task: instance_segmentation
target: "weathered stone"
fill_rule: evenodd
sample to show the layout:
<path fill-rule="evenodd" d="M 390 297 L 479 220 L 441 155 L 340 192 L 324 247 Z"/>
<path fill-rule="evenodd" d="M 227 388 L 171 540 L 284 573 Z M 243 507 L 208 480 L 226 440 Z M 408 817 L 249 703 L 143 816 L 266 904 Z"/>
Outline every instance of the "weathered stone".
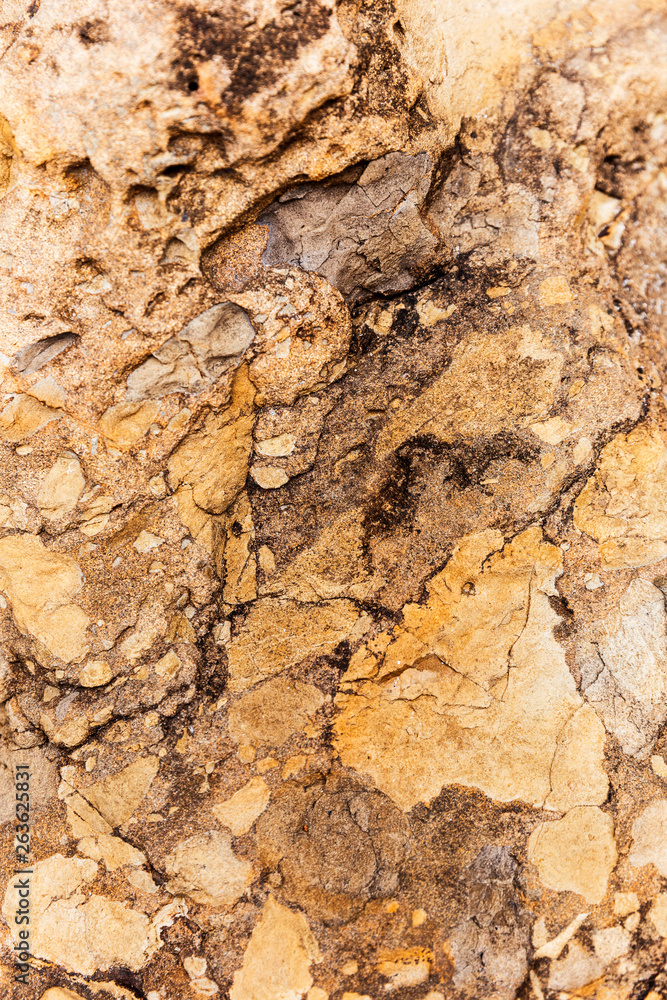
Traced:
<path fill-rule="evenodd" d="M 191 486 L 194 501 L 202 510 L 218 514 L 226 510 L 244 486 L 248 470 L 248 462 L 252 444 L 251 434 L 253 423 L 252 402 L 253 392 L 243 373 L 236 379 L 231 408 L 218 415 L 210 412 L 205 418 L 202 429 L 185 438 L 168 462 L 168 481 L 172 490 L 184 485 Z"/>
<path fill-rule="evenodd" d="M 61 410 L 43 404 L 29 395 L 18 394 L 0 413 L 0 436 L 9 442 L 18 442 L 30 437 L 53 420 L 58 420 L 63 414 Z"/>
<path fill-rule="evenodd" d="M 267 680 L 241 696 L 229 710 L 229 734 L 236 743 L 280 746 L 294 733 L 304 729 L 312 717 L 324 704 L 325 699 L 320 690 L 314 686 L 284 677 L 278 677 Z"/>
<path fill-rule="evenodd" d="M 227 359 L 242 354 L 254 339 L 255 331 L 244 310 L 229 301 L 212 307 L 189 322 L 179 333 L 153 352 L 152 356 L 131 374 L 128 380 L 126 397 L 130 402 L 163 396 L 175 392 L 197 392 L 203 390 L 206 384 L 201 371 L 212 381 L 220 374 Z M 154 407 L 143 406 L 142 413 Z M 154 406 L 156 413 L 160 406 Z"/>
<path fill-rule="evenodd" d="M 213 906 L 231 906 L 244 894 L 256 876 L 256 871 L 250 863 L 238 859 L 231 850 L 231 838 L 228 833 L 211 831 L 191 837 L 179 844 L 165 860 L 165 869 L 172 879 L 167 884 L 168 890 L 174 894 L 188 896 L 197 902 Z"/>
<path fill-rule="evenodd" d="M 94 893 L 79 891 L 97 874 L 97 866 L 93 860 L 71 859 L 56 855 L 37 863 L 31 880 L 31 949 L 34 956 L 87 976 L 120 964 L 137 971 L 161 945 L 159 933 L 162 914 L 157 914 L 152 920 L 127 906 Z M 19 890 L 10 885 L 5 895 L 2 915 L 8 924 L 17 910 Z M 14 940 L 18 942 L 18 928 L 12 921 Z"/>
<path fill-rule="evenodd" d="M 655 799 L 643 811 L 635 821 L 632 828 L 633 838 L 633 844 L 629 859 L 631 864 L 637 866 L 648 864 L 653 864 L 664 877 L 667 870 L 667 799 Z"/>
<path fill-rule="evenodd" d="M 268 1000 L 278 1000 L 282 997 L 302 998 L 313 984 L 309 966 L 322 960 L 318 945 L 303 915 L 291 911 L 269 896 L 245 952 L 242 968 L 235 973 L 230 995 L 231 1000 L 253 1000 L 260 995 Z"/>
<path fill-rule="evenodd" d="M 355 299 L 368 292 L 383 293 L 401 291 L 410 287 L 432 258 L 437 242 L 423 221 L 419 211 L 429 190 L 432 164 L 427 154 L 408 155 L 397 151 L 375 161 L 365 168 L 349 171 L 324 189 L 315 185 L 286 192 L 257 221 L 269 225 L 270 237 L 263 259 L 266 264 L 298 264 L 306 270 L 315 270 L 327 278 L 348 297 Z"/>
<path fill-rule="evenodd" d="M 651 922 L 661 937 L 667 937 L 667 893 L 660 893 L 654 899 L 648 915 Z"/>
<path fill-rule="evenodd" d="M 566 995 L 615 1000 L 665 993 L 663 871 L 667 538 L 665 489 L 666 23 L 662 0 L 578 0 L 310 2 L 235 0 L 103 4 L 7 0 L 0 8 L 0 689 L 1 871 L 31 862 L 34 915 L 28 992 L 131 1000 L 229 996 L 234 1000 L 359 1000 L 412 993 L 420 1000 L 510 1000 Z M 0 996 L 15 994 L 15 882 L 7 877 Z M 21 860 L 20 830 L 30 819 L 31 857 Z"/>
<path fill-rule="evenodd" d="M 614 826 L 612 819 L 596 807 L 575 807 L 558 821 L 540 824 L 530 836 L 528 848 L 529 858 L 539 871 L 540 881 L 546 886 L 553 889 L 578 893 L 590 903 L 599 903 L 606 894 L 608 879 L 618 857 L 613 834 Z"/>
<path fill-rule="evenodd" d="M 464 538 L 444 570 L 429 582 L 429 603 L 405 606 L 402 624 L 391 643 L 388 636 L 359 675 L 349 670 L 336 701 L 340 711 L 334 728 L 342 761 L 374 779 L 404 810 L 435 797 L 445 783 L 455 782 L 479 788 L 501 802 L 520 798 L 535 805 L 598 804 L 606 798 L 607 781 L 601 766 L 602 744 L 600 729 L 586 712 L 577 716 L 582 704 L 560 648 L 549 632 L 558 621 L 548 602 L 561 566 L 560 553 L 542 539 L 539 531 L 531 529 L 504 546 L 500 534 L 489 532 Z"/>
<path fill-rule="evenodd" d="M 323 602 L 312 606 L 291 601 L 267 599 L 252 605 L 244 629 L 239 638 L 232 638 L 228 648 L 230 671 L 230 686 L 233 691 L 243 690 L 311 656 L 327 655 L 342 641 L 362 635 L 366 625 L 354 606 L 348 601 Z"/>
<path fill-rule="evenodd" d="M 367 900 L 391 895 L 398 887 L 400 869 L 411 853 L 410 827 L 399 810 L 382 794 L 351 782 L 332 780 L 324 787 L 320 779 L 304 787 L 287 782 L 261 816 L 257 825 L 257 836 L 261 860 L 270 869 L 279 871 L 284 882 L 282 893 L 301 905 L 309 914 L 333 923 L 344 921 L 359 911 Z"/>
<path fill-rule="evenodd" d="M 0 587 L 6 596 L 18 628 L 27 632 L 45 646 L 52 655 L 66 662 L 81 660 L 88 650 L 86 631 L 89 621 L 83 610 L 71 600 L 83 588 L 81 569 L 72 557 L 47 549 L 39 538 L 28 534 L 16 534 L 0 539 Z"/>
<path fill-rule="evenodd" d="M 646 580 L 634 580 L 622 596 L 617 609 L 612 609 L 606 618 L 594 626 L 589 641 L 585 639 L 579 643 L 579 661 L 587 700 L 593 705 L 606 727 L 619 741 L 627 754 L 642 755 L 652 745 L 667 714 L 667 616 L 662 592 Z"/>
<path fill-rule="evenodd" d="M 64 773 L 60 792 L 72 814 L 71 822 L 76 818 L 77 824 L 72 823 L 74 835 L 83 836 L 95 832 L 107 834 L 130 819 L 147 792 L 159 768 L 159 759 L 149 756 L 138 759 L 112 776 L 78 789 L 71 785 L 68 774 Z"/>
<path fill-rule="evenodd" d="M 566 957 L 554 962 L 549 977 L 549 988 L 556 990 L 577 990 L 587 986 L 600 976 L 604 967 L 600 960 L 577 942 L 570 946 Z"/>
<path fill-rule="evenodd" d="M 229 829 L 234 836 L 239 836 L 248 832 L 266 807 L 270 799 L 270 791 L 265 781 L 260 777 L 255 777 L 224 802 L 212 807 L 212 811 L 218 821 Z"/>
<path fill-rule="evenodd" d="M 140 440 L 146 433 L 159 411 L 159 403 L 148 403 L 138 404 L 134 402 L 116 404 L 108 409 L 100 419 L 100 428 L 105 437 L 117 447 L 122 448 L 128 448 Z"/>
<path fill-rule="evenodd" d="M 642 423 L 628 434 L 616 437 L 602 452 L 595 475 L 588 483 L 575 503 L 575 524 L 600 543 L 600 552 L 604 564 L 613 568 L 645 565 L 662 559 L 667 553 L 667 494 L 665 488 L 665 470 L 667 466 L 667 452 L 658 427 L 650 423 Z"/>
<path fill-rule="evenodd" d="M 405 987 L 414 987 L 428 981 L 434 956 L 427 949 L 419 948 L 414 948 L 381 955 L 377 963 L 377 971 L 389 980 L 384 988 L 389 992 Z"/>
<path fill-rule="evenodd" d="M 107 870 L 112 871 L 119 867 L 130 865 L 140 866 L 146 863 L 146 857 L 139 851 L 119 838 L 104 834 L 100 834 L 95 837 L 87 837 L 82 839 L 77 846 L 78 851 L 85 856 L 97 861 L 103 860 Z"/>
<path fill-rule="evenodd" d="M 75 507 L 85 488 L 85 479 L 82 473 L 81 466 L 76 456 L 71 454 L 65 454 L 59 457 L 43 481 L 37 498 L 43 514 L 47 519 L 55 519 L 69 514 Z"/>

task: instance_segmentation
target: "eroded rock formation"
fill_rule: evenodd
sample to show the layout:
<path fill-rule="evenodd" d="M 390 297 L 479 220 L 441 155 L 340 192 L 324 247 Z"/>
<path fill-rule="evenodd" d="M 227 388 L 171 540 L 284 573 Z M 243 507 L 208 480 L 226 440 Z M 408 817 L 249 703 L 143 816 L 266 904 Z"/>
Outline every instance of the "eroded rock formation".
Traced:
<path fill-rule="evenodd" d="M 1 994 L 31 1000 L 176 1000 L 204 996 L 244 1000 L 570 1000 L 659 1000 L 667 991 L 667 423 L 665 391 L 667 204 L 667 13 L 661 0 L 465 2 L 461 0 L 187 0 L 6 0 L 0 12 L 0 284 L 2 299 L 0 438 L 0 780 L 2 786 Z M 16 981 L 20 901 L 14 780 L 17 764 L 30 770 L 30 972 Z"/>

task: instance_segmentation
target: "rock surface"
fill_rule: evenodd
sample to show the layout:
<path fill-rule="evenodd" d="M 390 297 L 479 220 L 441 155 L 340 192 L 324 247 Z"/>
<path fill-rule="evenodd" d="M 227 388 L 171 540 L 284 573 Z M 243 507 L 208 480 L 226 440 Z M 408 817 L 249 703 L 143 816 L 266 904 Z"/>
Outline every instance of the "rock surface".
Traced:
<path fill-rule="evenodd" d="M 665 385 L 667 217 L 667 18 L 663 0 L 480 1 L 250 0 L 8 0 L 0 6 L 0 764 L 0 994 L 32 1000 L 380 1000 L 660 1000 L 667 990 L 667 418 Z M 31 921 L 26 939 L 15 916 L 23 910 L 27 879 Z M 16 958 L 28 943 L 31 956 L 24 980 Z"/>

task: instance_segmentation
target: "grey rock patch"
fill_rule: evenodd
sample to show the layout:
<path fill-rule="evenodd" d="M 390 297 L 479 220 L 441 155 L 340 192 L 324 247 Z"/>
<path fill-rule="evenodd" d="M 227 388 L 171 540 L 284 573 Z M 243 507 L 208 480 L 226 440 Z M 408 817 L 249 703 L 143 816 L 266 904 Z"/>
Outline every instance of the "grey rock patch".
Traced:
<path fill-rule="evenodd" d="M 607 730 L 619 740 L 625 752 L 639 757 L 646 753 L 657 737 L 660 727 L 667 717 L 667 616 L 662 592 L 647 580 L 634 580 L 623 595 L 618 608 L 613 609 L 589 640 L 582 640 L 577 648 L 586 698 L 595 709 Z"/>
<path fill-rule="evenodd" d="M 432 162 L 427 153 L 413 155 L 394 151 L 364 167 L 348 171 L 328 185 L 310 184 L 286 193 L 260 216 L 258 223 L 269 225 L 270 237 L 262 262 L 269 265 L 295 264 L 324 276 L 351 301 L 367 297 L 369 293 L 392 293 L 411 288 L 420 269 L 432 260 L 438 242 L 425 225 L 420 212 L 431 184 Z"/>
<path fill-rule="evenodd" d="M 15 362 L 19 371 L 26 376 L 32 374 L 49 362 L 78 340 L 78 336 L 70 332 L 66 332 L 53 336 L 43 338 L 21 349 L 15 356 Z"/>
<path fill-rule="evenodd" d="M 132 372 L 127 381 L 126 399 L 131 402 L 160 397 L 175 392 L 197 393 L 202 391 L 207 383 L 215 380 L 229 365 L 230 359 L 240 357 L 254 340 L 255 330 L 245 311 L 231 302 L 224 302 L 210 308 L 192 320 L 178 333 L 155 350 L 150 358 Z"/>

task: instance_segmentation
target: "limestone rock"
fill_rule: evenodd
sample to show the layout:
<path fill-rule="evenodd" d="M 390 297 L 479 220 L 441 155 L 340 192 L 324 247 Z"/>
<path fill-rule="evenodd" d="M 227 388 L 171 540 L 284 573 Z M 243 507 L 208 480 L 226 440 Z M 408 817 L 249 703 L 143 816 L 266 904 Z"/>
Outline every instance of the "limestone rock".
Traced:
<path fill-rule="evenodd" d="M 231 1000 L 251 1000 L 260 995 L 269 1000 L 279 1000 L 283 997 L 302 998 L 313 984 L 310 966 L 321 961 L 322 957 L 316 941 L 303 915 L 291 911 L 269 896 L 246 950 L 242 968 L 235 973 L 230 995 Z"/>
<path fill-rule="evenodd" d="M 115 774 L 76 790 L 69 782 L 69 775 L 64 773 L 59 795 L 64 799 L 82 836 L 95 832 L 107 834 L 130 819 L 148 790 L 159 768 L 159 760 L 155 757 L 148 756 L 136 760 Z"/>
<path fill-rule="evenodd" d="M 667 465 L 667 451 L 657 426 L 644 422 L 626 435 L 618 435 L 603 451 L 595 474 L 575 502 L 575 524 L 598 541 L 603 562 L 610 567 L 642 566 L 667 556 L 667 498 L 665 494 L 665 469 Z"/>
<path fill-rule="evenodd" d="M 416 434 L 432 434 L 441 441 L 451 440 L 453 436 L 495 435 L 510 420 L 526 427 L 548 411 L 560 379 L 562 359 L 539 334 L 526 326 L 513 327 L 491 342 L 481 336 L 461 344 L 454 354 L 451 365 L 412 405 L 400 409 L 388 422 L 377 443 L 378 455 L 383 456 Z"/>
<path fill-rule="evenodd" d="M 324 704 L 325 698 L 317 687 L 283 677 L 276 677 L 263 682 L 241 696 L 229 710 L 229 733 L 233 740 L 240 744 L 247 744 L 280 746 L 291 734 L 304 729 L 311 718 Z"/>
<path fill-rule="evenodd" d="M 512 996 L 527 974 L 528 916 L 517 903 L 514 891 L 517 875 L 517 866 L 507 848 L 486 843 L 472 861 L 467 870 L 467 904 L 458 922 L 447 939 L 447 948 L 454 965 L 452 981 L 456 989 L 463 990 L 495 989 L 501 996 Z M 480 900 L 484 900 L 487 917 L 482 923 L 478 918 Z"/>
<path fill-rule="evenodd" d="M 18 442 L 30 437 L 53 420 L 58 420 L 63 414 L 60 409 L 47 406 L 30 396 L 23 394 L 18 394 L 4 408 L 0 413 L 0 436 L 9 442 Z"/>
<path fill-rule="evenodd" d="M 34 913 L 29 1000 L 64 991 L 119 1000 L 230 996 L 235 1000 L 359 1000 L 412 993 L 419 1000 L 510 1000 L 582 995 L 598 1000 L 664 993 L 663 820 L 667 708 L 665 377 L 667 220 L 667 21 L 662 0 L 477 0 L 336 0 L 4 1 L 0 14 L 0 767 L 0 871 L 30 864 Z M 15 884 L 6 875 L 0 996 L 15 994 Z"/>
<path fill-rule="evenodd" d="M 107 439 L 120 448 L 127 448 L 139 441 L 147 432 L 151 424 L 159 411 L 159 404 L 153 403 L 139 404 L 132 402 L 118 404 L 106 410 L 100 419 L 100 429 Z"/>
<path fill-rule="evenodd" d="M 52 803 L 56 796 L 58 781 L 58 774 L 56 765 L 47 755 L 43 747 L 36 746 L 20 749 L 5 744 L 0 749 L 0 822 L 6 823 L 16 816 L 15 783 L 16 765 L 27 765 L 30 775 L 30 805 L 35 815 Z"/>
<path fill-rule="evenodd" d="M 625 928 L 618 926 L 613 926 L 593 933 L 594 950 L 598 958 L 606 965 L 619 959 L 629 951 L 631 940 L 629 932 Z"/>
<path fill-rule="evenodd" d="M 270 790 L 265 781 L 259 776 L 252 779 L 245 785 L 224 802 L 211 808 L 218 821 L 229 829 L 234 836 L 239 836 L 247 833 L 267 806 L 270 798 Z"/>
<path fill-rule="evenodd" d="M 364 169 L 349 171 L 323 191 L 317 186 L 288 191 L 258 219 L 269 225 L 270 237 L 263 259 L 268 264 L 298 264 L 306 270 L 316 270 L 327 278 L 348 297 L 357 298 L 365 292 L 397 292 L 409 287 L 432 256 L 436 241 L 422 219 L 420 211 L 429 188 L 433 165 L 426 154 L 410 155 L 397 151 L 375 161 Z"/>
<path fill-rule="evenodd" d="M 654 741 L 660 726 L 667 716 L 667 616 L 662 592 L 647 580 L 633 580 L 622 596 L 617 608 L 612 609 L 603 621 L 594 626 L 589 640 L 582 640 L 579 649 L 586 698 L 599 714 L 609 732 L 614 734 L 626 752 L 635 755 L 644 754 Z"/>
<path fill-rule="evenodd" d="M 137 971 L 161 944 L 156 928 L 145 914 L 133 910 L 125 904 L 114 901 L 94 893 L 79 891 L 97 874 L 97 865 L 91 860 L 70 859 L 55 855 L 36 864 L 31 881 L 31 907 L 32 919 L 31 948 L 36 957 L 58 964 L 71 971 L 86 975 L 121 964 Z M 3 915 L 8 924 L 16 911 L 18 903 L 18 890 L 10 884 L 5 895 Z M 18 929 L 12 920 L 13 933 L 18 941 Z"/>
<path fill-rule="evenodd" d="M 456 782 L 480 788 L 501 802 L 519 798 L 537 805 L 550 802 L 554 808 L 576 798 L 578 804 L 604 802 L 607 784 L 601 765 L 602 745 L 600 730 L 589 715 L 575 716 L 582 704 L 560 648 L 549 632 L 557 620 L 547 601 L 561 567 L 559 552 L 541 538 L 539 531 L 531 529 L 504 546 L 500 534 L 489 532 L 464 538 L 444 570 L 429 583 L 429 603 L 404 607 L 403 623 L 392 642 L 385 640 L 379 656 L 369 656 L 370 678 L 350 676 L 337 698 L 339 713 L 335 726 L 337 746 L 345 764 L 372 776 L 380 788 L 406 810 L 419 801 L 430 801 L 446 783 Z"/>
<path fill-rule="evenodd" d="M 667 870 L 667 799 L 655 799 L 647 806 L 635 821 L 632 828 L 633 844 L 629 859 L 631 864 L 637 866 L 648 864 L 653 864 L 663 876 Z"/>
<path fill-rule="evenodd" d="M 79 852 L 85 856 L 97 861 L 103 860 L 107 870 L 112 871 L 119 867 L 131 865 L 140 866 L 146 863 L 146 859 L 142 853 L 121 839 L 105 834 L 100 834 L 95 837 L 86 837 L 79 841 L 78 848 Z"/>
<path fill-rule="evenodd" d="M 211 412 L 205 417 L 202 429 L 185 438 L 168 462 L 168 480 L 172 489 L 184 485 L 191 486 L 194 502 L 203 510 L 218 514 L 225 510 L 240 492 L 245 483 L 252 441 L 251 436 L 253 421 L 251 402 L 253 393 L 246 380 L 242 376 L 236 379 L 236 387 L 231 408 L 218 415 Z"/>
<path fill-rule="evenodd" d="M 530 836 L 528 848 L 530 861 L 537 866 L 541 883 L 553 889 L 578 893 L 590 903 L 599 903 L 606 894 L 608 879 L 617 860 L 613 820 L 596 807 L 574 807 L 559 821 L 540 824 Z"/>
<path fill-rule="evenodd" d="M 322 602 L 314 606 L 276 599 L 264 599 L 251 607 L 243 633 L 230 642 L 228 652 L 230 668 L 230 688 L 234 691 L 243 690 L 299 662 L 309 655 L 322 655 L 330 652 L 341 642 L 355 635 L 363 634 L 363 622 L 352 603 L 345 601 Z"/>
<path fill-rule="evenodd" d="M 567 956 L 555 962 L 552 967 L 549 978 L 549 988 L 556 990 L 574 990 L 583 988 L 598 978 L 603 970 L 603 965 L 600 960 L 577 942 L 569 947 Z"/>
<path fill-rule="evenodd" d="M 213 306 L 192 320 L 175 336 L 154 351 L 151 357 L 128 377 L 126 398 L 132 403 L 151 398 L 156 398 L 175 392 L 200 392 L 206 384 L 205 377 L 214 381 L 223 369 L 226 359 L 239 355 L 253 342 L 255 331 L 244 310 L 230 302 Z M 141 407 L 142 413 L 149 409 L 156 413 L 159 407 Z"/>
<path fill-rule="evenodd" d="M 652 906 L 649 912 L 649 919 L 661 937 L 667 937 L 667 894 L 661 893 L 654 898 Z"/>
<path fill-rule="evenodd" d="M 38 501 L 44 515 L 49 519 L 61 517 L 71 512 L 75 507 L 85 487 L 85 479 L 82 473 L 80 464 L 76 456 L 66 454 L 59 457 L 45 478 L 38 494 Z"/>
<path fill-rule="evenodd" d="M 89 620 L 81 608 L 71 601 L 83 587 L 81 569 L 72 557 L 47 549 L 38 537 L 28 534 L 16 534 L 0 539 L 0 586 L 10 604 L 17 626 L 38 640 L 56 657 L 66 662 L 82 660 L 88 649 L 86 630 Z"/>
<path fill-rule="evenodd" d="M 196 835 L 180 843 L 166 859 L 165 866 L 167 873 L 171 878 L 167 885 L 168 890 L 174 894 L 186 895 L 198 902 L 213 906 L 231 906 L 244 894 L 255 878 L 256 872 L 250 863 L 239 860 L 231 850 L 231 838 L 228 833 L 212 831 Z"/>
<path fill-rule="evenodd" d="M 402 950 L 392 953 L 387 953 L 380 956 L 377 965 L 378 972 L 389 980 L 385 987 L 388 992 L 404 987 L 413 987 L 428 981 L 434 956 L 425 949 L 415 948 Z"/>

